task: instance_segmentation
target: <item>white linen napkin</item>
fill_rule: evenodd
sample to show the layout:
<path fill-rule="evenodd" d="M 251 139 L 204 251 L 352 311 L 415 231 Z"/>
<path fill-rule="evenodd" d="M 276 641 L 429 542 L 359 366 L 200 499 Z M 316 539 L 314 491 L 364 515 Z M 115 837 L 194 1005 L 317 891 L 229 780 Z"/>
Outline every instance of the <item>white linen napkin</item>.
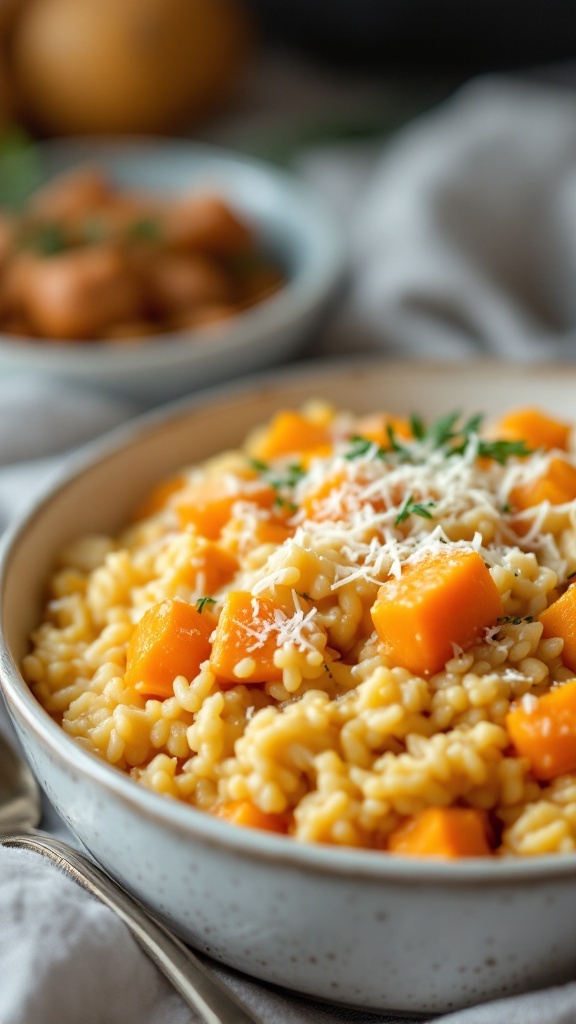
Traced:
<path fill-rule="evenodd" d="M 386 144 L 383 152 L 344 150 L 334 176 L 334 148 L 299 162 L 304 174 L 346 213 L 351 247 L 350 286 L 316 348 L 322 354 L 378 348 L 395 355 L 460 358 L 485 353 L 524 359 L 574 358 L 576 308 L 576 97 L 568 90 L 492 78 L 472 82 L 451 101 L 409 126 Z M 194 1018 L 112 913 L 35 854 L 0 849 L 0 1024 L 78 1024 L 189 1024 Z M 33 378 L 0 379 L 0 527 L 22 510 L 66 457 L 65 451 L 138 412 L 137 405 L 108 397 L 69 391 Z M 269 1024 L 401 1024 L 395 1015 L 324 1006 L 291 996 L 214 964 L 211 968 Z M 446 1024 L 570 1024 L 576 1019 L 576 983 L 544 992 L 495 1002 L 437 1019 Z M 44 827 L 64 834 L 64 827 L 46 805 Z M 4 711 L 0 708 L 0 729 L 9 730 Z"/>

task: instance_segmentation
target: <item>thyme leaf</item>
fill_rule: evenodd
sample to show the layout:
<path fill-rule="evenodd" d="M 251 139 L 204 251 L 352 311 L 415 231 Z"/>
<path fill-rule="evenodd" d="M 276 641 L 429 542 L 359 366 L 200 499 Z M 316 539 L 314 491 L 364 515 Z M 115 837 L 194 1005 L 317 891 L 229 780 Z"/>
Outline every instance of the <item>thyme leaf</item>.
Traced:
<path fill-rule="evenodd" d="M 284 508 L 290 512 L 294 513 L 298 510 L 298 506 L 294 503 L 280 496 L 281 495 L 276 495 L 274 501 L 274 505 L 280 508 Z"/>
<path fill-rule="evenodd" d="M 265 462 L 261 460 L 253 458 L 250 458 L 248 461 L 251 468 L 260 473 L 264 473 L 269 471 L 269 465 Z"/>
<path fill-rule="evenodd" d="M 350 461 L 364 456 L 373 451 L 376 457 L 384 459 L 387 457 L 386 449 L 376 443 L 368 438 L 360 435 L 354 435 L 349 440 L 352 447 L 344 454 L 344 458 Z"/>
<path fill-rule="evenodd" d="M 287 488 L 294 488 L 306 472 L 303 466 L 299 463 L 290 464 L 286 468 L 284 476 L 278 477 L 271 477 L 266 475 L 272 472 L 269 464 L 263 461 L 256 459 L 249 459 L 249 464 L 252 469 L 265 476 L 269 484 L 273 489 L 278 491 Z"/>
<path fill-rule="evenodd" d="M 428 509 L 436 504 L 432 500 L 425 503 L 414 502 L 413 495 L 409 495 L 405 500 L 394 522 L 398 526 L 407 519 L 410 515 L 414 514 L 431 520 L 433 517 Z"/>
<path fill-rule="evenodd" d="M 399 455 L 401 459 L 410 462 L 414 461 L 413 451 L 405 445 L 401 444 L 398 440 L 395 430 L 391 424 L 387 424 L 387 434 L 391 451 Z"/>
<path fill-rule="evenodd" d="M 301 464 L 297 463 L 288 466 L 284 477 L 269 479 L 270 485 L 276 490 L 295 487 L 305 474 L 305 470 Z"/>
<path fill-rule="evenodd" d="M 532 615 L 522 617 L 506 616 L 498 617 L 496 621 L 500 624 L 510 624 L 519 625 L 524 622 L 529 623 L 535 620 Z"/>
<path fill-rule="evenodd" d="M 422 441 L 426 435 L 426 427 L 421 417 L 416 414 L 411 414 L 409 422 L 410 424 L 411 431 L 415 439 Z"/>
<path fill-rule="evenodd" d="M 499 440 L 492 441 L 484 440 L 480 440 L 478 444 L 478 455 L 484 458 L 491 459 L 502 465 L 506 463 L 507 459 L 514 456 L 519 457 L 523 457 L 531 454 L 533 449 L 529 448 L 526 442 L 522 440 L 515 441 Z"/>
<path fill-rule="evenodd" d="M 444 447 L 452 440 L 459 435 L 463 431 L 454 429 L 461 414 L 457 411 L 445 415 L 434 421 L 426 431 L 423 440 L 430 442 L 434 448 L 440 448 Z"/>

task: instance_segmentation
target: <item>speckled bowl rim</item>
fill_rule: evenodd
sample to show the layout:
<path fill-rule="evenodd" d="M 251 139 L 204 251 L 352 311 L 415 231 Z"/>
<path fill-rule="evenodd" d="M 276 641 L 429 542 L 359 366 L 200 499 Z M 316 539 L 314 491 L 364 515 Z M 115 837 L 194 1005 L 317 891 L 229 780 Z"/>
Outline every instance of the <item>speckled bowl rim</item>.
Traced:
<path fill-rule="evenodd" d="M 36 701 L 20 673 L 6 641 L 3 626 L 3 595 L 14 551 L 24 542 L 27 529 L 53 501 L 80 477 L 128 446 L 214 403 L 282 387 L 286 383 L 312 380 L 318 375 L 335 379 L 385 364 L 393 376 L 395 367 L 407 365 L 373 357 L 345 357 L 322 361 L 310 361 L 254 375 L 236 384 L 217 385 L 184 399 L 177 400 L 142 415 L 82 448 L 42 492 L 24 516 L 8 528 L 0 542 L 0 686 L 11 714 L 22 719 L 35 739 L 69 769 L 84 775 L 132 809 L 142 813 L 159 827 L 165 826 L 191 839 L 267 862 L 334 877 L 341 876 L 382 883 L 439 884 L 456 887 L 476 883 L 502 885 L 525 884 L 527 880 L 549 880 L 576 874 L 576 853 L 497 860 L 470 858 L 455 862 L 392 857 L 378 851 L 305 843 L 263 831 L 236 828 L 191 806 L 171 800 L 137 785 L 126 775 L 76 744 Z M 464 372 L 474 374 L 475 366 L 501 373 L 506 365 L 518 375 L 533 374 L 538 378 L 544 373 L 572 377 L 576 387 L 576 367 L 568 364 L 538 364 L 528 368 L 489 359 L 466 362 Z M 453 363 L 422 361 L 417 365 L 425 373 L 427 367 L 450 373 L 458 372 Z"/>
<path fill-rule="evenodd" d="M 337 280 L 345 274 L 346 258 L 344 238 L 334 215 L 308 185 L 296 175 L 260 158 L 221 146 L 184 139 L 169 139 L 137 136 L 123 138 L 86 136 L 78 139 L 52 139 L 38 144 L 39 150 L 49 158 L 60 157 L 74 164 L 85 151 L 87 160 L 133 159 L 182 160 L 219 167 L 228 177 L 234 169 L 251 175 L 260 186 L 270 185 L 285 201 L 297 205 L 300 225 L 305 223 L 309 239 L 308 250 L 280 290 L 229 320 L 221 331 L 187 329 L 155 334 L 127 344 L 51 341 L 19 338 L 0 331 L 0 357 L 13 360 L 14 370 L 49 370 L 64 362 L 68 371 L 87 378 L 95 371 L 111 379 L 145 360 L 147 371 L 178 366 L 184 358 L 187 366 L 201 363 L 204 355 L 225 357 L 273 330 L 282 329 L 307 316 L 330 294 Z"/>

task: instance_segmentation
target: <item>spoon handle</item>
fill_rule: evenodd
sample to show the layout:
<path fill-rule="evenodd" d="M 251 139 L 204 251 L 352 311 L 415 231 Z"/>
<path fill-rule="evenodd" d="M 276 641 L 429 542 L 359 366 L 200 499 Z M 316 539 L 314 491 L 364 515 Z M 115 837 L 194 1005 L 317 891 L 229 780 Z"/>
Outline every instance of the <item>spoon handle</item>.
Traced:
<path fill-rule="evenodd" d="M 262 1020 L 250 1013 L 209 974 L 199 959 L 158 921 L 133 897 L 128 894 L 89 859 L 67 844 L 41 833 L 28 834 L 23 832 L 18 834 L 0 835 L 0 845 L 25 848 L 40 853 L 56 863 L 88 891 L 97 897 L 120 917 L 129 928 L 133 936 L 204 1024 L 263 1024 Z"/>

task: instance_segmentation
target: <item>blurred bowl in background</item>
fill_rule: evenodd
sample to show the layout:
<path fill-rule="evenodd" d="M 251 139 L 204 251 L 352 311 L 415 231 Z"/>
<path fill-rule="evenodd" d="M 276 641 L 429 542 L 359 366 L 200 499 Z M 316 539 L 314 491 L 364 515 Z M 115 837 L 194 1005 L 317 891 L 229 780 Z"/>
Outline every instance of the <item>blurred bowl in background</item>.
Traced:
<path fill-rule="evenodd" d="M 217 148 L 183 141 L 106 141 L 92 139 L 48 142 L 39 146 L 44 181 L 85 163 L 99 168 L 119 187 L 172 200 L 180 194 L 207 193 L 222 197 L 252 231 L 259 250 L 280 268 L 284 283 L 278 290 L 228 319 L 205 326 L 153 334 L 138 339 L 77 341 L 39 338 L 0 334 L 0 374 L 17 372 L 55 378 L 70 384 L 82 384 L 154 403 L 279 363 L 300 350 L 321 320 L 345 268 L 345 247 L 340 230 L 318 197 L 295 178 L 260 161 Z"/>

